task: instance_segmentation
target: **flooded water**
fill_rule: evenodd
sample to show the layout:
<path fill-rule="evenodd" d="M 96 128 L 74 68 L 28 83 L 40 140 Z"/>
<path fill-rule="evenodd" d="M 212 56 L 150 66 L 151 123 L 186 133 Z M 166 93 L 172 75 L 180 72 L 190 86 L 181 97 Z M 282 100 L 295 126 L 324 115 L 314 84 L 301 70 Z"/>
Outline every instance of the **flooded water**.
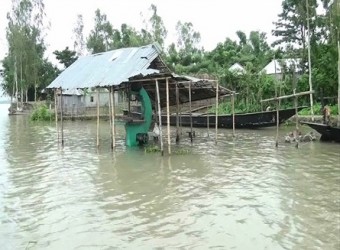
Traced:
<path fill-rule="evenodd" d="M 124 126 L 118 126 L 119 135 L 116 152 L 111 153 L 108 122 L 102 122 L 100 150 L 96 150 L 96 122 L 65 122 L 65 148 L 58 147 L 55 123 L 31 123 L 26 116 L 7 116 L 6 106 L 0 105 L 0 235 L 1 249 L 143 249 L 157 248 L 206 249 L 340 249 L 340 144 L 304 143 L 297 149 L 291 144 L 280 143 L 278 150 L 274 146 L 275 128 L 251 131 L 237 130 L 236 140 L 232 139 L 230 130 L 219 130 L 219 138 L 216 146 L 212 129 L 208 138 L 206 129 L 196 129 L 196 137 L 192 145 L 187 137 L 183 137 L 181 145 L 172 149 L 183 154 L 161 157 L 159 153 L 146 153 L 141 149 L 129 149 L 124 146 Z M 286 133 L 283 128 L 282 135 Z"/>

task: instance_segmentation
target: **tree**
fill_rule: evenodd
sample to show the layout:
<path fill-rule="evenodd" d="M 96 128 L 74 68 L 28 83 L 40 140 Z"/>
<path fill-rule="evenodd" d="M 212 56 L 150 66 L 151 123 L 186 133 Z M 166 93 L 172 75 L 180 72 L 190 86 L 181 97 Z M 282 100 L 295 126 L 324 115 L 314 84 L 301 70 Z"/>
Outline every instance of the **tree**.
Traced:
<path fill-rule="evenodd" d="M 12 10 L 7 14 L 8 24 L 6 34 L 9 47 L 9 50 L 5 59 L 3 60 L 5 80 L 5 88 L 11 95 L 15 95 L 21 102 L 28 101 L 28 91 L 31 87 L 36 90 L 40 83 L 39 75 L 38 73 L 42 63 L 42 60 L 45 49 L 43 37 L 44 23 L 44 5 L 43 0 L 12 0 Z"/>
<path fill-rule="evenodd" d="M 187 22 L 183 23 L 179 20 L 176 25 L 177 37 L 177 47 L 182 51 L 186 53 L 192 53 L 193 51 L 199 49 L 197 48 L 201 39 L 200 33 L 196 31 L 193 29 L 193 25 L 191 22 Z"/>
<path fill-rule="evenodd" d="M 76 51 L 77 56 L 82 56 L 84 52 L 85 48 L 85 44 L 83 32 L 84 26 L 83 21 L 83 17 L 80 13 L 77 17 L 76 25 L 73 30 L 74 36 L 74 51 Z"/>
<path fill-rule="evenodd" d="M 152 40 L 158 43 L 162 47 L 164 47 L 164 42 L 166 38 L 167 34 L 167 30 L 164 25 L 162 18 L 157 13 L 157 9 L 156 5 L 152 4 L 150 8 L 151 12 L 152 10 L 152 15 L 149 20 L 150 23 L 152 28 L 151 32 L 152 38 Z"/>
<path fill-rule="evenodd" d="M 107 51 L 112 48 L 113 29 L 112 25 L 107 19 L 107 18 L 106 14 L 101 14 L 100 10 L 98 8 L 95 12 L 95 26 L 93 30 L 92 29 L 89 36 L 87 39 L 87 47 L 93 54 L 102 52 Z"/>
<path fill-rule="evenodd" d="M 75 55 L 78 54 L 74 51 L 69 50 L 69 47 L 66 47 L 64 50 L 60 51 L 57 50 L 52 53 L 55 55 L 56 55 L 56 59 L 62 64 L 63 64 L 65 68 L 69 67 L 72 63 L 76 61 L 78 57 Z"/>

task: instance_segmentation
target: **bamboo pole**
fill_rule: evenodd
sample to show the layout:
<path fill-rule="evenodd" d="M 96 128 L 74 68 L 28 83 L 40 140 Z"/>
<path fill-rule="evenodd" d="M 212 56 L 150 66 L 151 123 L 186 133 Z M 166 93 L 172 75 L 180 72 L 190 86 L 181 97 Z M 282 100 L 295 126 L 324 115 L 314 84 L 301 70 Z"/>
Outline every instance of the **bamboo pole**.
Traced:
<path fill-rule="evenodd" d="M 210 119 L 209 112 L 207 112 L 207 136 L 210 137 L 210 133 L 209 129 L 210 125 Z"/>
<path fill-rule="evenodd" d="M 231 97 L 232 105 L 232 112 L 233 128 L 233 137 L 237 136 L 236 135 L 235 130 L 235 106 L 234 108 L 235 104 L 234 91 Z"/>
<path fill-rule="evenodd" d="M 340 41 L 338 40 L 338 44 L 337 42 L 338 48 L 338 117 L 337 126 L 340 127 Z M 339 35 L 340 31 L 338 31 L 338 38 L 339 40 L 340 39 Z"/>
<path fill-rule="evenodd" d="M 300 96 L 312 93 L 314 93 L 314 90 L 310 91 L 307 91 L 293 94 L 282 96 L 266 99 L 259 101 L 262 102 L 275 101 L 283 99 L 291 98 L 296 96 Z"/>
<path fill-rule="evenodd" d="M 100 118 L 100 109 L 99 111 L 100 105 L 100 99 L 99 88 L 97 88 L 97 147 L 99 147 L 99 134 Z"/>
<path fill-rule="evenodd" d="M 216 83 L 216 102 L 215 117 L 215 144 L 217 144 L 218 134 L 218 104 L 219 106 L 218 102 L 219 86 L 218 80 Z"/>
<path fill-rule="evenodd" d="M 160 134 L 161 148 L 161 154 L 163 157 L 164 153 L 163 144 L 162 127 L 161 112 L 160 100 L 159 85 L 157 78 L 156 80 L 156 84 L 157 100 L 158 111 L 159 127 Z"/>
<path fill-rule="evenodd" d="M 62 88 L 60 88 L 61 92 L 60 90 L 60 96 L 61 112 L 61 142 L 63 148 L 64 145 L 64 138 L 63 123 L 63 99 Z"/>
<path fill-rule="evenodd" d="M 107 90 L 109 90 L 109 118 L 110 132 L 111 148 L 112 150 L 113 148 L 112 140 L 113 135 L 112 130 L 112 110 L 111 106 L 112 108 L 111 92 L 112 88 L 111 87 Z"/>
<path fill-rule="evenodd" d="M 112 125 L 111 129 L 112 131 L 111 130 L 112 136 L 112 149 L 116 148 L 115 147 L 116 140 L 115 135 L 116 137 L 115 120 L 115 98 L 114 94 L 115 94 L 113 87 L 111 85 L 111 95 L 110 97 L 112 105 L 111 106 L 111 119 L 110 117 Z"/>
<path fill-rule="evenodd" d="M 277 81 L 275 81 L 275 97 L 277 102 L 276 105 L 276 123 L 277 121 L 276 128 L 276 141 L 275 145 L 277 149 L 278 146 L 278 141 L 279 125 L 279 103 L 280 103 L 278 99 L 278 90 Z M 275 74 L 276 76 L 276 63 L 275 56 L 274 54 L 274 60 Z"/>
<path fill-rule="evenodd" d="M 276 141 L 275 146 L 278 147 L 279 130 L 279 113 L 280 103 L 278 99 L 277 101 L 276 116 Z"/>
<path fill-rule="evenodd" d="M 191 103 L 192 105 L 191 100 L 191 80 L 189 83 L 189 103 L 190 119 L 190 138 L 192 143 L 193 141 L 193 132 L 192 117 L 192 108 Z"/>
<path fill-rule="evenodd" d="M 295 137 L 296 143 L 296 148 L 298 148 L 299 144 L 297 138 L 298 133 L 299 129 L 299 123 L 298 110 L 297 106 L 298 108 L 298 97 L 296 96 L 295 95 L 294 100 L 295 113 L 296 123 L 296 139 Z M 296 89 L 294 89 L 293 91 L 295 94 Z M 295 78 L 294 76 L 293 81 L 295 81 Z M 295 76 L 295 73 L 294 75 Z"/>
<path fill-rule="evenodd" d="M 171 145 L 170 128 L 170 115 L 169 98 L 169 80 L 170 79 L 166 78 L 166 97 L 167 113 L 167 132 L 168 146 L 168 150 L 169 156 L 171 153 Z"/>
<path fill-rule="evenodd" d="M 59 143 L 59 135 L 58 120 L 58 108 L 57 104 L 58 106 L 57 99 L 57 91 L 58 90 L 54 89 L 54 93 L 55 105 L 54 103 L 55 107 L 55 119 L 56 125 L 57 139 L 57 143 Z"/>
<path fill-rule="evenodd" d="M 179 91 L 177 83 L 176 84 L 176 143 L 178 143 L 180 139 L 179 134 Z"/>
<path fill-rule="evenodd" d="M 312 80 L 311 63 L 311 59 L 310 42 L 310 28 L 309 11 L 309 7 L 308 0 L 306 0 L 307 19 L 307 24 L 308 34 L 307 39 L 308 57 L 308 63 L 309 83 L 310 91 L 312 91 Z M 312 118 L 312 121 L 314 121 L 313 101 L 313 93 L 310 93 L 310 106 Z"/>

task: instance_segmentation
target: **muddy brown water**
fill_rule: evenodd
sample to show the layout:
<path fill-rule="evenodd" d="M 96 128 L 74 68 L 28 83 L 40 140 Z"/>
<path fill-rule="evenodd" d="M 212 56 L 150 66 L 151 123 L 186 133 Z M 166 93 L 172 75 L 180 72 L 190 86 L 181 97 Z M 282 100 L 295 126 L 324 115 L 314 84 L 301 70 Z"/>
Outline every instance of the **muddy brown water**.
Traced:
<path fill-rule="evenodd" d="M 161 157 L 159 153 L 145 153 L 143 149 L 124 147 L 124 128 L 122 124 L 118 125 L 117 148 L 113 154 L 110 149 L 109 130 L 108 122 L 101 122 L 101 148 L 96 150 L 96 122 L 65 121 L 65 148 L 58 147 L 55 123 L 31 123 L 26 116 L 8 116 L 5 105 L 0 105 L 0 235 L 1 249 L 148 249 L 152 248 L 211 249 L 340 249 L 340 144 L 318 142 L 302 143 L 297 150 L 293 144 L 282 143 L 283 136 L 290 128 L 280 128 L 280 148 L 275 148 L 275 128 L 256 130 L 237 130 L 237 137 L 233 139 L 230 130 L 219 130 L 218 142 L 215 146 L 213 129 L 208 136 L 206 129 L 195 129 L 196 137 L 192 145 L 186 133 L 187 128 L 183 129 L 183 137 L 179 146 L 173 145 L 174 155 Z"/>

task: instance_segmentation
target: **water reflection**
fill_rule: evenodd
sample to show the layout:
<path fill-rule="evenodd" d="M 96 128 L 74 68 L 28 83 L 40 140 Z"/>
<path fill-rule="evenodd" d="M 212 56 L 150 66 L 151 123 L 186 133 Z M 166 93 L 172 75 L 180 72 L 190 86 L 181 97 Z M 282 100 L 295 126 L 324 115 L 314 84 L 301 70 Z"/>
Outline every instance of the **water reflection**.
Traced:
<path fill-rule="evenodd" d="M 27 247 L 31 249 L 108 249 L 113 247 L 122 248 L 162 248 L 279 249 L 339 249 L 338 233 L 340 185 L 339 178 L 339 157 L 340 147 L 334 144 L 309 143 L 301 144 L 298 150 L 293 145 L 280 143 L 278 150 L 274 146 L 275 130 L 237 131 L 237 137 L 233 139 L 229 130 L 220 130 L 217 146 L 212 135 L 208 138 L 206 129 L 196 129 L 196 137 L 192 145 L 189 138 L 183 137 L 179 146 L 174 146 L 173 151 L 187 149 L 192 153 L 161 157 L 158 153 L 146 153 L 142 150 L 124 148 L 124 127 L 118 126 L 117 149 L 111 153 L 108 122 L 102 122 L 101 145 L 97 152 L 95 122 L 65 122 L 65 148 L 58 148 L 54 123 L 32 124 L 24 117 L 10 117 L 6 116 L 0 118 L 0 167 L 0 238 L 4 249 L 22 249 Z"/>

